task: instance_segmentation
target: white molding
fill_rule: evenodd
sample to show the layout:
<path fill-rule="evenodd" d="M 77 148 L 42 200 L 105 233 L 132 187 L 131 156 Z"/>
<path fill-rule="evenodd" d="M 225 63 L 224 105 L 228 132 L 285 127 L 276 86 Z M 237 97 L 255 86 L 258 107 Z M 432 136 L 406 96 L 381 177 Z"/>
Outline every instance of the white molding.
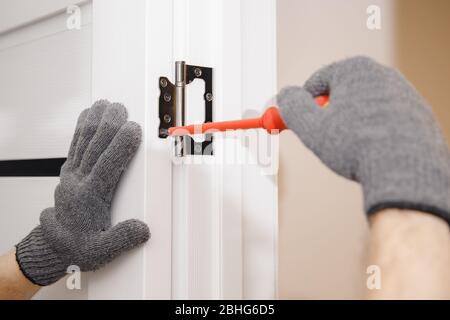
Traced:
<path fill-rule="evenodd" d="M 146 193 L 147 197 L 146 210 L 146 219 L 149 223 L 152 234 L 149 245 L 145 248 L 145 299 L 170 299 L 172 292 L 172 275 L 171 270 L 172 258 L 172 165 L 170 160 L 171 148 L 167 141 L 159 138 L 157 134 L 159 125 L 158 112 L 158 103 L 159 95 L 158 78 L 162 75 L 170 75 L 173 70 L 173 63 L 172 50 L 173 46 L 172 33 L 172 1 L 147 1 L 147 35 L 146 39 L 147 75 L 147 82 L 148 96 L 147 103 L 144 107 L 147 111 L 146 140 L 147 152 L 146 173 L 147 181 Z"/>
<path fill-rule="evenodd" d="M 242 167 L 238 165 L 227 165 L 218 166 L 215 174 L 219 201 L 220 239 L 220 298 L 225 299 L 243 299 L 243 273 L 244 259 L 243 255 L 242 202 L 243 195 L 242 184 Z M 218 24 L 216 31 L 215 43 L 218 66 L 216 73 L 216 93 L 215 120 L 238 119 L 242 117 L 242 29 L 241 21 L 242 11 L 241 1 L 222 1 L 221 5 L 217 7 L 215 13 Z M 216 157 L 223 158 L 240 148 L 240 139 L 216 139 L 215 144 Z"/>
<path fill-rule="evenodd" d="M 276 297 L 277 229 L 277 189 L 276 176 L 261 176 L 261 167 L 254 165 L 193 164 L 188 162 L 182 165 L 175 165 L 173 169 L 173 234 L 172 297 L 178 299 L 219 298 L 223 299 L 256 298 L 270 299 Z M 249 107 L 263 111 L 276 93 L 275 0 L 244 1 L 232 0 L 212 1 L 204 0 L 192 1 L 174 0 L 174 58 L 188 63 L 214 67 L 214 119 L 219 120 L 240 118 Z M 240 139 L 215 140 L 216 159 L 237 149 L 242 156 L 248 151 L 241 147 Z M 200 92 L 187 88 L 189 94 L 194 95 Z M 187 113 L 192 112 L 193 105 L 187 104 Z"/>
<path fill-rule="evenodd" d="M 263 167 L 251 165 L 242 167 L 243 214 L 243 252 L 245 258 L 244 265 L 244 298 L 261 299 L 271 299 L 277 297 L 278 227 L 278 191 L 277 174 L 271 175 L 262 174 Z M 244 0 L 242 4 L 242 27 L 241 31 L 243 44 L 242 53 L 242 103 L 244 112 L 250 109 L 257 110 L 261 113 L 269 106 L 274 104 L 277 91 L 276 50 L 276 0 Z M 278 168 L 278 136 L 270 136 L 271 140 L 275 145 L 276 150 L 271 157 L 271 162 Z"/>

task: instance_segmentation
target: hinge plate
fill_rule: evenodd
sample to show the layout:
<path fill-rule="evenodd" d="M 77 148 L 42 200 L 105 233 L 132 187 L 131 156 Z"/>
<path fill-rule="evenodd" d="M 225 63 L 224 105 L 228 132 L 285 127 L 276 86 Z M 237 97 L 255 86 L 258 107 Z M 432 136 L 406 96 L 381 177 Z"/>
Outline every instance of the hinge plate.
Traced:
<path fill-rule="evenodd" d="M 184 62 L 176 62 L 184 69 L 176 68 L 177 74 L 175 75 L 176 83 L 172 83 L 168 78 L 163 76 L 159 78 L 160 97 L 159 98 L 159 116 L 160 122 L 158 134 L 159 138 L 168 138 L 168 128 L 176 126 L 185 125 L 184 120 L 184 109 L 198 107 L 200 106 L 189 106 L 185 105 L 185 100 L 184 93 L 187 86 L 196 79 L 200 79 L 204 81 L 205 85 L 205 91 L 203 95 L 204 103 L 204 112 L 205 116 L 204 123 L 212 122 L 213 118 L 213 68 L 190 65 L 185 65 Z M 175 143 L 181 144 L 181 150 L 177 154 L 178 156 L 189 155 L 213 155 L 213 149 L 212 145 L 213 139 L 212 134 L 205 134 L 204 140 L 199 142 L 194 141 L 192 137 L 188 136 L 182 136 L 179 140 L 175 139 Z"/>

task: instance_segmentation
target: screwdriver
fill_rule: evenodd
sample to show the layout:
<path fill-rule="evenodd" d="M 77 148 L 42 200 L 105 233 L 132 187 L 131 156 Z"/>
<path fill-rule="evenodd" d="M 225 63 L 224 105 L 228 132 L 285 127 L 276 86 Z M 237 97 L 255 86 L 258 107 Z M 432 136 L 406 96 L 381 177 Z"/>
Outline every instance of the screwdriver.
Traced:
<path fill-rule="evenodd" d="M 189 134 L 200 134 L 221 131 L 247 129 L 254 129 L 261 128 L 266 130 L 269 134 L 281 132 L 283 130 L 287 128 L 281 117 L 277 107 L 272 106 L 265 111 L 261 117 L 248 119 L 226 121 L 220 122 L 211 122 L 200 124 L 175 127 L 169 128 L 169 135 L 174 136 L 181 136 Z M 316 103 L 321 107 L 326 107 L 329 102 L 329 96 L 319 96 L 315 98 Z"/>

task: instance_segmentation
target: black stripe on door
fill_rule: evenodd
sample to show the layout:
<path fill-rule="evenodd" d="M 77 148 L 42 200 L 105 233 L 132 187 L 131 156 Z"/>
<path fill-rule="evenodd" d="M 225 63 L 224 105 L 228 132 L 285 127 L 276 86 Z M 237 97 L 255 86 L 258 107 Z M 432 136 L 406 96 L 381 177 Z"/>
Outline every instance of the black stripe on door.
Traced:
<path fill-rule="evenodd" d="M 0 177 L 58 177 L 60 173 L 61 166 L 63 165 L 67 158 L 49 158 L 47 159 L 37 159 L 15 160 L 0 160 Z"/>

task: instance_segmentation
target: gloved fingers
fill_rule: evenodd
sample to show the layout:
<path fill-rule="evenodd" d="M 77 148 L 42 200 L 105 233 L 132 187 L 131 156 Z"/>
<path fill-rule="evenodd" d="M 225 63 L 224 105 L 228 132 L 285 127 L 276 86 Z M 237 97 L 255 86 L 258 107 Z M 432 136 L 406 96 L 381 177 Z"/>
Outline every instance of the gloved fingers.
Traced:
<path fill-rule="evenodd" d="M 308 91 L 314 98 L 321 95 L 331 95 L 331 89 L 333 85 L 333 79 L 335 72 L 336 68 L 336 64 L 332 63 L 322 68 L 317 71 L 306 81 L 304 85 L 304 89 Z"/>
<path fill-rule="evenodd" d="M 83 124 L 75 151 L 74 155 L 73 166 L 75 168 L 79 167 L 84 154 L 91 140 L 95 134 L 102 118 L 103 113 L 106 108 L 110 103 L 106 100 L 99 100 L 90 108 L 86 118 Z"/>
<path fill-rule="evenodd" d="M 146 223 L 136 219 L 130 219 L 119 223 L 111 228 L 95 236 L 94 237 L 91 248 L 88 249 L 92 252 L 89 253 L 93 255 L 92 259 L 101 265 L 106 264 L 122 253 L 132 249 L 146 242 L 150 237 L 150 232 Z"/>
<path fill-rule="evenodd" d="M 294 124 L 306 122 L 307 127 L 310 127 L 320 120 L 320 119 L 324 114 L 324 110 L 316 103 L 312 94 L 303 88 L 294 86 L 283 88 L 277 96 L 277 101 L 280 108 L 283 119 L 289 127 L 287 128 L 292 128 Z"/>
<path fill-rule="evenodd" d="M 286 87 L 277 95 L 277 100 L 281 113 L 281 115 L 288 128 L 295 132 L 300 139 L 309 147 L 312 148 L 317 135 L 316 135 L 318 128 L 320 129 L 323 119 L 327 112 L 324 108 L 320 107 L 315 101 L 310 92 L 301 87 Z"/>
<path fill-rule="evenodd" d="M 308 91 L 315 97 L 321 95 L 328 94 L 331 99 L 336 98 L 339 100 L 342 98 L 346 99 L 352 91 L 360 92 L 364 90 L 360 86 L 369 81 L 377 82 L 381 79 L 388 79 L 382 73 L 387 69 L 372 59 L 364 56 L 357 56 L 330 64 L 320 69 L 311 76 L 305 83 L 304 88 Z"/>
<path fill-rule="evenodd" d="M 128 115 L 126 109 L 122 104 L 114 103 L 107 107 L 103 114 L 101 121 L 95 134 L 89 144 L 82 159 L 80 167 L 81 172 L 85 174 L 89 173 L 101 155 L 106 149 L 122 126 L 126 123 Z"/>
<path fill-rule="evenodd" d="M 142 130 L 139 124 L 128 120 L 120 129 L 107 148 L 101 155 L 91 171 L 90 176 L 91 181 L 99 192 L 102 193 L 105 199 L 112 196 L 122 174 L 137 151 L 141 141 Z"/>
<path fill-rule="evenodd" d="M 90 109 L 84 109 L 80 114 L 78 118 L 76 126 L 75 131 L 69 150 L 68 156 L 66 162 L 67 165 L 70 166 L 74 159 L 75 152 L 81 132 L 84 123 L 88 114 L 89 110 Z"/>

